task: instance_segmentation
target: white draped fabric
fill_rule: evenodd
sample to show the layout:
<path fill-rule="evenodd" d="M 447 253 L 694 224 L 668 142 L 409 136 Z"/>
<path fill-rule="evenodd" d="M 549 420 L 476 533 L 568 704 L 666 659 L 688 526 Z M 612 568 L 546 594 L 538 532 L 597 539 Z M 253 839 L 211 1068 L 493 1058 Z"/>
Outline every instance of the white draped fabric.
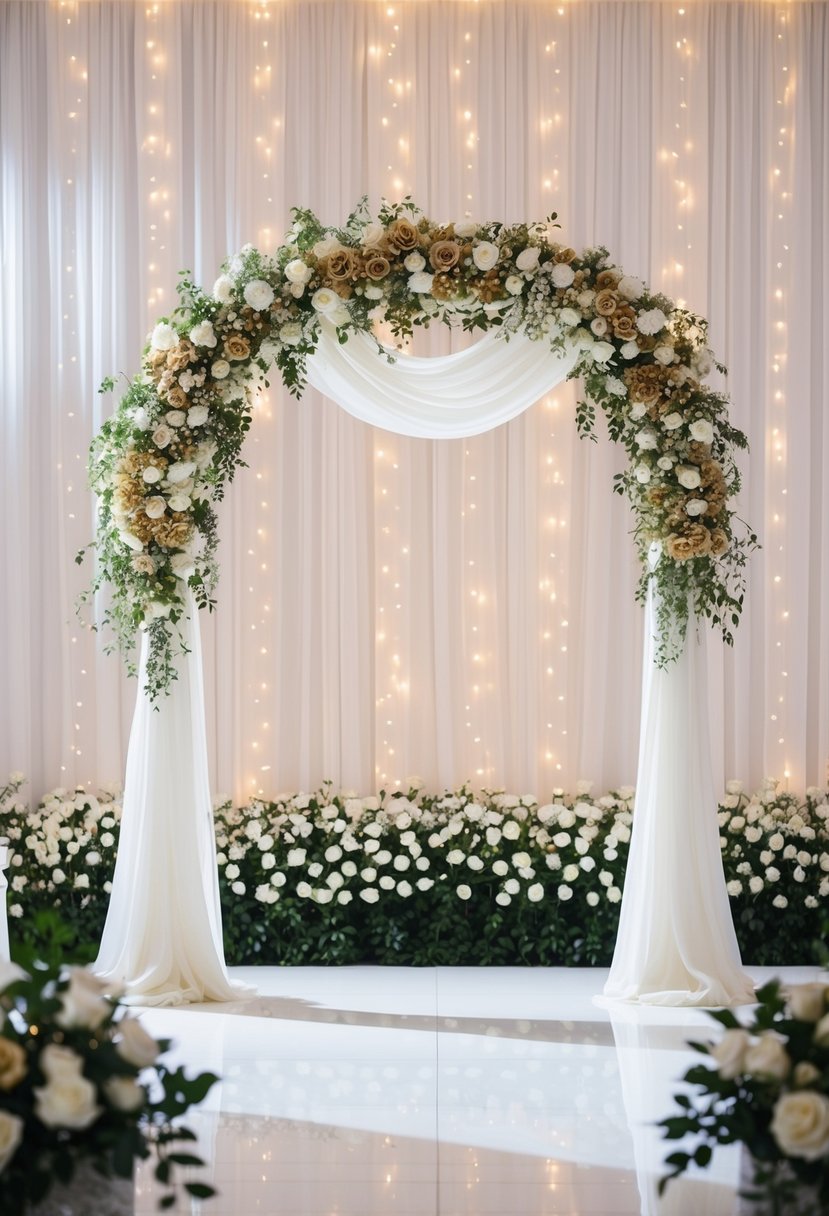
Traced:
<path fill-rule="evenodd" d="M 710 318 L 712 345 L 729 368 L 734 422 L 749 434 L 740 509 L 764 542 L 751 566 L 745 616 L 732 651 L 712 639 L 708 657 L 715 781 L 788 776 L 792 791 L 823 780 L 829 753 L 829 425 L 829 307 L 829 72 L 829 4 L 762 0 L 652 4 L 609 0 L 430 3 L 425 0 L 282 0 L 278 3 L 2 0 L 0 21 L 0 774 L 24 770 L 35 798 L 56 784 L 122 782 L 135 689 L 97 635 L 76 628 L 72 602 L 89 577 L 72 559 L 95 532 L 84 469 L 89 441 L 114 404 L 95 392 L 104 375 L 136 372 L 146 332 L 171 306 L 179 268 L 209 287 L 223 258 L 249 241 L 269 251 L 282 241 L 294 205 L 311 205 L 327 223 L 340 224 L 358 197 L 412 197 L 436 219 L 491 218 L 512 222 L 558 213 L 567 244 L 605 244 L 625 268 Z M 599 793 L 635 778 L 642 629 L 627 511 L 610 487 L 623 457 L 609 445 L 580 444 L 573 423 L 576 387 L 567 385 L 491 434 L 438 443 L 372 431 L 310 390 L 299 403 L 274 387 L 257 411 L 240 474 L 222 506 L 219 610 L 202 622 L 212 788 L 237 797 L 316 787 L 323 779 L 366 793 L 416 774 L 433 788 L 471 781 L 541 795 L 586 777 Z"/>
<path fill-rule="evenodd" d="M 356 418 L 395 433 L 412 437 L 448 439 L 482 434 L 518 416 L 566 378 L 576 361 L 579 352 L 574 347 L 554 356 L 542 340 L 531 340 L 519 333 L 507 336 L 491 329 L 474 346 L 449 355 L 427 358 L 412 356 L 384 346 L 384 356 L 379 353 L 378 344 L 365 334 L 352 334 L 346 343 L 340 343 L 330 322 L 323 322 L 319 345 L 308 363 L 308 381 Z"/>
<path fill-rule="evenodd" d="M 138 695 L 129 746 L 119 847 L 107 919 L 95 970 L 115 988 L 125 987 L 125 1000 L 148 1006 L 239 999 L 247 990 L 230 982 L 225 969 L 205 729 L 203 677 L 198 613 L 191 594 L 187 614 L 178 626 L 182 648 L 171 693 L 154 707 L 143 689 L 148 642 L 143 640 Z"/>
<path fill-rule="evenodd" d="M 635 809 L 617 941 L 605 995 L 616 999 L 659 1005 L 723 1006 L 752 1002 L 754 986 L 742 969 L 723 873 L 711 762 L 707 705 L 705 646 L 706 627 L 691 620 L 683 648 L 675 663 L 660 669 L 654 662 L 656 646 L 655 596 L 651 587 L 646 603 L 641 724 Z M 660 560 L 658 546 L 651 546 L 651 568 Z"/>

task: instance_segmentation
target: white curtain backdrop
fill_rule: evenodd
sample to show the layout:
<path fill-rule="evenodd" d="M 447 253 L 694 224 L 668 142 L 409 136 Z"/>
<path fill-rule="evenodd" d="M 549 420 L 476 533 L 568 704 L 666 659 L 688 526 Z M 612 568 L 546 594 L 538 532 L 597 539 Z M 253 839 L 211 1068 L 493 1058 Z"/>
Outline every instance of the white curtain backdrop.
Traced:
<path fill-rule="evenodd" d="M 135 692 L 98 638 L 75 625 L 71 606 L 86 577 L 72 559 L 93 532 L 93 506 L 84 484 L 85 449 L 113 402 L 94 391 L 105 373 L 134 372 L 149 324 L 171 306 L 180 267 L 211 283 L 222 257 L 249 241 L 274 249 L 299 203 L 338 223 L 361 194 L 414 197 L 435 217 L 541 218 L 556 208 L 570 244 L 605 243 L 625 267 L 710 317 L 714 348 L 729 365 L 734 420 L 750 434 L 742 507 L 766 546 L 752 564 L 746 616 L 733 653 L 709 647 L 710 722 L 717 779 L 787 774 L 792 789 L 823 779 L 829 750 L 829 426 L 826 421 L 829 253 L 829 6 L 822 3 L 466 3 L 390 2 L 115 3 L 6 0 L 0 6 L 0 512 L 0 770 L 25 769 L 37 794 L 53 783 L 122 781 Z M 579 444 L 572 419 L 577 390 L 562 387 L 497 432 L 439 443 L 376 432 L 309 390 L 300 403 L 273 389 L 258 408 L 243 470 L 222 509 L 223 573 L 216 617 L 203 621 L 212 788 L 238 795 L 313 785 L 325 778 L 361 790 L 417 775 L 433 785 L 471 780 L 541 793 L 587 776 L 603 787 L 635 778 L 642 624 L 626 508 L 609 488 L 621 456 L 607 444 Z M 438 334 L 419 353 L 447 353 L 455 339 Z"/>

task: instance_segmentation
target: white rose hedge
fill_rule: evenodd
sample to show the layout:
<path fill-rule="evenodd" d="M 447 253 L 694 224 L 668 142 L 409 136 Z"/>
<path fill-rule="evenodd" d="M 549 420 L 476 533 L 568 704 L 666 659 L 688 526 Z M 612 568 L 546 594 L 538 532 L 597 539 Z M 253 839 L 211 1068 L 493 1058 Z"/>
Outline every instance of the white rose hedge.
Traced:
<path fill-rule="evenodd" d="M 714 622 L 729 642 L 742 609 L 745 564 L 756 539 L 734 514 L 740 479 L 733 454 L 748 441 L 727 419 L 727 398 L 705 383 L 716 361 L 708 347 L 706 322 L 617 268 L 603 248 L 578 252 L 555 241 L 555 221 L 507 226 L 496 222 L 435 224 L 407 199 L 372 218 L 363 201 L 340 228 L 325 227 L 311 211 L 296 209 L 287 242 L 271 256 L 248 246 L 229 260 L 210 292 L 181 277 L 177 310 L 156 325 L 145 348 L 141 372 L 128 383 L 119 404 L 92 444 L 88 474 L 98 499 L 97 566 L 87 600 L 106 585 L 112 587 L 103 618 L 123 651 L 131 655 L 137 628 L 149 629 L 148 692 L 155 699 L 175 677 L 175 624 L 184 609 L 188 585 L 200 607 L 211 607 L 218 573 L 216 506 L 239 464 L 256 392 L 274 366 L 286 388 L 300 396 L 308 358 L 318 343 L 321 316 L 334 323 L 342 340 L 386 321 L 400 341 L 432 321 L 509 335 L 520 332 L 560 353 L 567 343 L 581 352 L 571 376 L 581 377 L 588 397 L 576 410 L 579 433 L 594 437 L 595 404 L 606 414 L 610 437 L 624 446 L 630 465 L 614 481 L 633 507 L 635 540 L 642 563 L 639 597 L 648 589 L 648 547 L 658 541 L 663 555 L 654 575 L 658 588 L 659 662 L 669 661 L 683 637 L 690 609 Z"/>
<path fill-rule="evenodd" d="M 417 790 L 360 798 L 325 787 L 320 791 L 235 807 L 229 801 L 217 805 L 215 819 L 226 950 L 229 963 L 375 963 L 417 965 L 510 964 L 546 965 L 607 964 L 612 956 L 631 830 L 633 791 L 627 788 L 596 798 L 584 786 L 572 797 L 559 790 L 542 806 L 534 798 L 460 791 L 436 797 Z M 769 784 L 750 798 L 731 782 L 718 810 L 725 876 L 743 956 L 751 963 L 771 965 L 814 961 L 826 928 L 826 904 L 829 893 L 829 792 L 812 788 L 801 800 Z M 1 831 L 11 839 L 8 900 L 12 941 L 51 934 L 57 915 L 72 946 L 100 940 L 117 848 L 121 808 L 110 793 L 56 790 L 31 811 L 19 797 L 22 779 L 17 775 L 0 793 Z"/>

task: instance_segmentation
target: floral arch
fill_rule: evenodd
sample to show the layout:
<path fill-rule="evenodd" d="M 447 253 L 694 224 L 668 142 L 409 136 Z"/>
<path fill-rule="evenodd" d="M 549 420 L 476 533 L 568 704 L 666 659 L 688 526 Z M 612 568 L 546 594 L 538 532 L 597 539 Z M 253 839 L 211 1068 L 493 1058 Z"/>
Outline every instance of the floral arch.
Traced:
<path fill-rule="evenodd" d="M 729 642 L 741 612 L 746 559 L 756 539 L 734 514 L 739 477 L 733 454 L 747 439 L 727 421 L 727 398 L 704 383 L 713 363 L 705 322 L 614 266 L 604 248 L 577 253 L 555 241 L 555 215 L 538 224 L 434 224 L 408 199 L 370 216 L 364 200 L 340 228 L 325 227 L 309 210 L 297 210 L 287 241 L 273 256 L 247 247 L 228 261 L 209 293 L 182 276 L 177 310 L 154 327 L 138 374 L 92 445 L 90 475 L 99 500 L 97 568 L 88 597 L 108 583 L 113 588 L 104 620 L 127 652 L 142 628 L 141 679 L 128 756 L 119 851 L 97 970 L 144 1004 L 237 997 L 224 965 L 208 772 L 197 607 L 210 607 L 218 573 L 216 506 L 238 466 L 256 391 L 273 368 L 297 397 L 310 381 L 353 412 L 406 434 L 472 434 L 512 417 L 565 377 L 581 376 L 587 395 L 576 410 L 579 432 L 593 438 L 597 405 L 605 413 L 611 438 L 624 446 L 630 461 L 614 488 L 631 502 L 642 572 L 637 595 L 645 601 L 646 648 L 636 809 L 614 962 L 605 992 L 610 996 L 666 1004 L 728 1004 L 752 1000 L 751 983 L 742 972 L 722 871 L 707 728 L 703 632 L 687 628 L 694 617 L 710 618 Z M 459 366 L 460 357 L 416 361 L 383 347 L 372 333 L 375 320 L 386 321 L 398 341 L 435 321 L 486 331 L 482 341 L 463 355 L 467 364 L 488 360 L 499 376 L 458 377 L 444 394 L 419 394 L 412 364 Z M 408 418 L 400 422 L 386 402 L 408 378 Z M 456 387 L 468 391 L 451 431 L 440 412 L 456 409 Z M 376 393 L 380 416 L 361 414 L 354 401 Z"/>
<path fill-rule="evenodd" d="M 272 256 L 248 246 L 229 260 L 209 293 L 181 275 L 177 310 L 154 327 L 142 366 L 92 445 L 91 488 L 100 496 L 93 592 L 110 583 L 113 595 L 105 618 L 122 650 L 130 653 L 139 626 L 150 634 L 146 684 L 153 698 L 167 691 L 175 673 L 174 640 L 189 586 L 200 607 L 212 607 L 218 571 L 215 505 L 234 476 L 251 419 L 253 394 L 275 366 L 286 388 L 301 396 L 313 358 L 326 331 L 345 344 L 383 319 L 399 341 L 434 321 L 487 332 L 505 341 L 527 338 L 552 354 L 571 353 L 569 377 L 581 377 L 587 394 L 576 411 L 579 432 L 592 438 L 596 404 L 606 415 L 610 434 L 628 452 L 629 466 L 613 487 L 632 504 L 642 572 L 638 594 L 643 600 L 652 577 L 658 592 L 659 662 L 668 661 L 684 637 L 689 610 L 712 620 L 729 642 L 742 610 L 744 564 L 756 537 L 735 525 L 734 499 L 740 483 L 733 450 L 746 447 L 746 437 L 728 423 L 727 398 L 704 383 L 715 362 L 707 346 L 707 323 L 615 267 L 604 248 L 577 251 L 555 242 L 555 216 L 536 224 L 435 224 L 408 199 L 397 205 L 384 204 L 375 220 L 363 200 L 340 228 L 325 227 L 309 210 L 297 209 L 285 244 Z M 653 571 L 646 558 L 653 541 L 661 544 L 662 558 Z"/>

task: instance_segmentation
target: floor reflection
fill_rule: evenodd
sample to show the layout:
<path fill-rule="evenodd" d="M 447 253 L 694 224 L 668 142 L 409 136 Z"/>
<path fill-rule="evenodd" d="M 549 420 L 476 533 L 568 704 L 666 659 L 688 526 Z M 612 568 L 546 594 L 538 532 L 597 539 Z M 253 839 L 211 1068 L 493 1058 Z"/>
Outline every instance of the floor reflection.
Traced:
<path fill-rule="evenodd" d="M 676 1082 L 693 1057 L 686 1040 L 704 1037 L 714 1025 L 701 1010 L 599 1008 L 592 1002 L 605 977 L 599 971 L 337 969 L 241 969 L 237 978 L 259 985 L 257 999 L 232 1005 L 147 1010 L 142 1016 L 149 1030 L 176 1041 L 175 1059 L 224 1078 L 192 1120 L 220 1197 L 205 1203 L 182 1202 L 176 1211 L 216 1216 L 393 1216 L 543 1216 L 547 1213 L 600 1216 L 732 1216 L 738 1163 L 734 1151 L 719 1152 L 711 1169 L 673 1185 L 661 1201 L 656 1194 L 665 1149 L 654 1123 L 671 1111 Z M 137 1181 L 137 1214 L 155 1212 L 157 1201 L 150 1170 L 144 1167 Z M 813 978 L 811 969 L 788 969 L 790 979 Z"/>

